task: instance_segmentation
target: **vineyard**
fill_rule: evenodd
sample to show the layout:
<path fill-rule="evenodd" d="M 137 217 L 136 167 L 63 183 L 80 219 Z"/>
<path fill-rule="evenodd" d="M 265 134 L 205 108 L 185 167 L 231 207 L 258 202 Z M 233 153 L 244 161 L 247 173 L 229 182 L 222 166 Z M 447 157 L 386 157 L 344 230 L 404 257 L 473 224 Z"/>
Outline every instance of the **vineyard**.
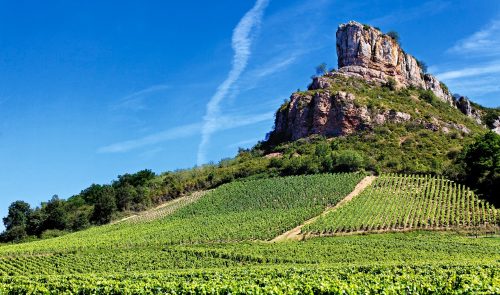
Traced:
<path fill-rule="evenodd" d="M 468 188 L 440 177 L 409 175 L 391 175 L 380 176 L 373 184 L 344 206 L 320 218 L 315 222 L 303 228 L 303 232 L 315 234 L 329 234 L 364 231 L 423 229 L 448 229 L 452 228 L 473 229 L 481 228 L 494 230 L 500 223 L 500 212 L 491 205 L 479 199 Z"/>
<path fill-rule="evenodd" d="M 191 194 L 187 196 L 177 198 L 162 205 L 152 210 L 146 211 L 138 215 L 132 216 L 122 221 L 123 222 L 132 223 L 136 223 L 149 222 L 155 220 L 160 219 L 172 214 L 179 209 L 188 205 L 196 201 L 200 198 L 206 194 L 206 191 L 199 191 Z"/>
<path fill-rule="evenodd" d="M 377 293 L 384 291 L 397 294 L 405 287 L 419 293 L 432 292 L 488 292 L 494 295 L 500 287 L 500 256 L 498 239 L 472 239 L 451 233 L 415 232 L 363 236 L 359 235 L 308 239 L 302 242 L 284 242 L 280 243 L 248 242 L 170 246 L 158 247 L 77 251 L 39 255 L 22 254 L 0 258 L 0 293 L 28 293 L 36 290 L 40 293 L 104 294 L 133 294 L 137 293 L 158 294 L 172 292 L 183 294 L 212 293 L 246 293 L 252 291 L 263 294 L 271 291 L 281 294 L 294 290 L 301 294 L 310 290 L 329 292 Z"/>
<path fill-rule="evenodd" d="M 500 238 L 472 238 L 449 231 L 426 231 L 431 228 L 488 226 L 498 223 L 498 212 L 488 204 L 479 200 L 468 189 L 441 178 L 387 175 L 379 177 L 359 195 L 325 215 L 320 214 L 343 200 L 366 175 L 360 174 L 323 174 L 234 182 L 206 192 L 198 193 L 169 202 L 158 208 L 115 224 L 98 227 L 56 238 L 23 244 L 0 246 L 0 294 L 290 294 L 368 294 L 435 293 L 458 294 L 471 293 L 500 294 Z M 324 216 L 306 227 L 311 232 L 355 231 L 360 230 L 410 228 L 414 231 L 366 235 L 341 235 L 333 237 L 313 237 L 300 241 L 269 242 L 275 237 L 318 215 Z"/>
<path fill-rule="evenodd" d="M 324 174 L 318 175 L 284 177 L 231 183 L 209 192 L 186 206 L 179 206 L 175 212 L 170 212 L 163 218 L 154 219 L 148 218 L 140 219 L 135 222 L 131 219 L 117 224 L 98 227 L 57 238 L 25 244 L 0 247 L 0 255 L 23 252 L 32 253 L 43 253 L 55 251 L 67 251 L 93 248 L 98 249 L 113 247 L 139 247 L 210 242 L 226 242 L 248 240 L 268 240 L 283 232 L 300 224 L 306 220 L 319 214 L 328 206 L 336 204 L 348 194 L 365 175 L 359 174 Z"/>
<path fill-rule="evenodd" d="M 410 266 L 342 268 L 292 268 L 288 267 L 236 269 L 230 270 L 217 270 L 118 275 L 113 276 L 107 275 L 103 276 L 87 275 L 64 276 L 0 278 L 0 294 L 7 294 L 498 294 L 500 290 L 499 282 L 500 274 L 497 267 L 488 265 L 474 266 L 459 266 L 437 267 L 433 266 L 415 267 Z"/>
<path fill-rule="evenodd" d="M 493 239 L 473 239 L 449 233 L 415 232 L 364 236 L 359 235 L 308 239 L 302 242 L 284 242 L 278 243 L 246 242 L 188 245 L 175 245 L 151 247 L 111 248 L 98 250 L 92 249 L 79 251 L 57 252 L 46 254 L 19 254 L 0 257 L 0 276 L 47 275 L 106 274 L 117 274 L 133 272 L 151 272 L 163 270 L 182 269 L 229 268 L 233 267 L 265 265 L 270 266 L 283 265 L 307 265 L 352 266 L 375 265 L 417 264 L 456 264 L 497 263 L 500 259 L 500 241 Z"/>

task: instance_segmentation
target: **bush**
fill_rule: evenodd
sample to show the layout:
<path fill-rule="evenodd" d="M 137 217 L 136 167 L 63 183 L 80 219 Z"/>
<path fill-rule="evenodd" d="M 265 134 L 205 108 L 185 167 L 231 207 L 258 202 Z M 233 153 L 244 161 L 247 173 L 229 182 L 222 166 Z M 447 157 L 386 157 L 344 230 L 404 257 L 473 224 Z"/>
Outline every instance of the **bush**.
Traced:
<path fill-rule="evenodd" d="M 438 99 L 434 93 L 430 90 L 424 90 L 420 92 L 419 98 L 431 104 L 432 105 L 436 105 Z"/>
<path fill-rule="evenodd" d="M 399 33 L 398 33 L 395 31 L 390 31 L 385 34 L 390 37 L 399 44 L 400 42 L 400 38 Z"/>
<path fill-rule="evenodd" d="M 427 73 L 428 69 L 428 68 L 425 62 L 421 60 L 417 60 L 419 59 L 415 60 L 417 61 L 417 64 L 421 69 L 424 74 Z"/>
<path fill-rule="evenodd" d="M 48 230 L 44 231 L 41 235 L 41 239 L 48 239 L 57 237 L 62 236 L 68 234 L 68 232 L 66 231 L 54 229 L 55 230 Z"/>
<path fill-rule="evenodd" d="M 390 76 L 387 80 L 387 81 L 383 86 L 393 91 L 397 90 L 397 83 L 395 79 L 391 77 Z"/>
<path fill-rule="evenodd" d="M 337 171 L 347 172 L 351 172 L 358 171 L 363 168 L 364 160 L 362 155 L 356 151 L 352 150 L 342 150 L 344 151 L 334 152 L 333 157 L 334 166 Z"/>
<path fill-rule="evenodd" d="M 322 63 L 316 67 L 316 75 L 323 75 L 327 73 L 327 64 L 323 62 L 324 63 Z"/>

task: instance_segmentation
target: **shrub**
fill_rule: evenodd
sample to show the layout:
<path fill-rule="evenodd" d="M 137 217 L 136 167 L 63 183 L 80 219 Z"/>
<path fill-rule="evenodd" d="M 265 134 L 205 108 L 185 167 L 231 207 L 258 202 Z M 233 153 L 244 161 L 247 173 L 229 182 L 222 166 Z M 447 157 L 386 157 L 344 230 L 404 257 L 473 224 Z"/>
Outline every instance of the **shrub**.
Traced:
<path fill-rule="evenodd" d="M 334 152 L 333 156 L 335 169 L 339 171 L 346 172 L 352 172 L 360 170 L 363 166 L 364 160 L 362 155 L 356 151 L 352 150 L 342 150 L 344 151 Z"/>
<path fill-rule="evenodd" d="M 69 232 L 61 230 L 53 229 L 55 230 L 47 230 L 42 233 L 41 236 L 42 239 L 48 239 L 57 237 L 65 235 Z"/>
<path fill-rule="evenodd" d="M 433 105 L 435 105 L 437 101 L 437 98 L 434 93 L 430 90 L 424 90 L 420 92 L 419 98 Z"/>
<path fill-rule="evenodd" d="M 399 44 L 400 42 L 400 38 L 399 33 L 398 33 L 395 31 L 390 31 L 385 34 L 390 37 Z"/>
<path fill-rule="evenodd" d="M 397 89 L 397 83 L 395 79 L 391 77 L 389 77 L 387 81 L 383 86 L 393 91 Z"/>
<path fill-rule="evenodd" d="M 425 62 L 421 60 L 417 60 L 419 59 L 415 60 L 417 61 L 417 64 L 421 69 L 424 74 L 427 73 L 428 69 L 428 68 Z"/>
<path fill-rule="evenodd" d="M 324 63 L 319 64 L 316 68 L 316 75 L 323 75 L 327 73 L 327 64 L 323 62 Z"/>
<path fill-rule="evenodd" d="M 440 81 L 440 86 L 445 93 L 450 93 L 449 89 L 445 83 L 441 82 Z"/>

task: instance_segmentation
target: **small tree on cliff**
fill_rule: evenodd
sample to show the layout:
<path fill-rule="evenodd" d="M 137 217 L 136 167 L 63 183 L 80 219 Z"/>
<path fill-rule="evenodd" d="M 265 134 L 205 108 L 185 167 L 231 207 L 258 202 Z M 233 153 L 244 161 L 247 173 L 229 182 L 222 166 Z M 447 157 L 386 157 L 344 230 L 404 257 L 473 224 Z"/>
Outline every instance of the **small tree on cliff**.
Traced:
<path fill-rule="evenodd" d="M 425 62 L 421 60 L 417 60 L 417 63 L 418 65 L 421 69 L 424 74 L 426 74 L 428 70 L 428 68 Z"/>
<path fill-rule="evenodd" d="M 385 34 L 390 37 L 394 40 L 399 44 L 400 42 L 400 37 L 398 32 L 394 31 L 390 31 Z"/>
<path fill-rule="evenodd" d="M 327 73 L 327 64 L 323 62 L 324 63 L 322 63 L 316 67 L 316 75 L 321 76 L 319 75 L 323 75 Z"/>

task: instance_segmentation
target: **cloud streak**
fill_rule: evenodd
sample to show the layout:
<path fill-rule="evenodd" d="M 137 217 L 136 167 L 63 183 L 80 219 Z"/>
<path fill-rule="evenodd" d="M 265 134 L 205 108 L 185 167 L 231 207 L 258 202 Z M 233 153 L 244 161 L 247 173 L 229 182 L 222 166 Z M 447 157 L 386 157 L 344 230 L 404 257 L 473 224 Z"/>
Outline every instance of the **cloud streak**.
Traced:
<path fill-rule="evenodd" d="M 131 140 L 120 142 L 99 148 L 97 153 L 118 153 L 125 152 L 142 147 L 151 145 L 170 140 L 188 137 L 196 134 L 199 132 L 201 125 L 200 123 L 194 123 L 180 126 L 169 129 L 159 133 L 154 134 L 138 139 Z"/>
<path fill-rule="evenodd" d="M 247 65 L 251 52 L 252 34 L 259 25 L 261 21 L 264 12 L 269 0 L 257 0 L 252 9 L 245 14 L 233 31 L 232 40 L 232 46 L 234 53 L 232 63 L 232 67 L 225 81 L 219 85 L 215 93 L 211 98 L 206 107 L 206 113 L 203 119 L 203 123 L 201 131 L 201 141 L 198 148 L 197 159 L 198 166 L 205 162 L 207 145 L 209 144 L 211 136 L 217 129 L 217 122 L 220 115 L 220 104 L 227 95 L 233 84 L 237 81 Z"/>
<path fill-rule="evenodd" d="M 122 109 L 141 110 L 146 108 L 143 103 L 143 101 L 148 95 L 169 89 L 171 86 L 164 84 L 160 84 L 158 85 L 154 85 L 144 89 L 135 92 L 120 99 L 118 103 L 111 107 L 115 110 Z"/>
<path fill-rule="evenodd" d="M 97 153 L 122 153 L 163 142 L 192 136 L 200 134 L 202 132 L 203 122 L 195 123 L 183 125 L 168 129 L 164 131 L 146 136 L 141 138 L 119 142 L 102 147 L 98 149 Z M 274 116 L 274 112 L 266 112 L 268 113 L 232 116 L 222 116 L 218 118 L 214 131 L 222 131 L 245 126 L 251 125 L 262 122 L 272 120 Z"/>
<path fill-rule="evenodd" d="M 439 79 L 444 80 L 450 80 L 468 77 L 478 76 L 490 74 L 500 73 L 500 61 L 495 63 L 487 64 L 480 67 L 460 68 L 462 69 L 448 71 L 446 72 L 440 73 L 436 75 Z"/>
<path fill-rule="evenodd" d="M 465 54 L 471 54 L 471 53 L 484 55 L 489 56 L 496 55 L 500 55 L 500 20 L 493 20 L 484 28 L 480 30 L 468 37 L 458 42 L 451 48 L 448 51 L 452 53 Z"/>

